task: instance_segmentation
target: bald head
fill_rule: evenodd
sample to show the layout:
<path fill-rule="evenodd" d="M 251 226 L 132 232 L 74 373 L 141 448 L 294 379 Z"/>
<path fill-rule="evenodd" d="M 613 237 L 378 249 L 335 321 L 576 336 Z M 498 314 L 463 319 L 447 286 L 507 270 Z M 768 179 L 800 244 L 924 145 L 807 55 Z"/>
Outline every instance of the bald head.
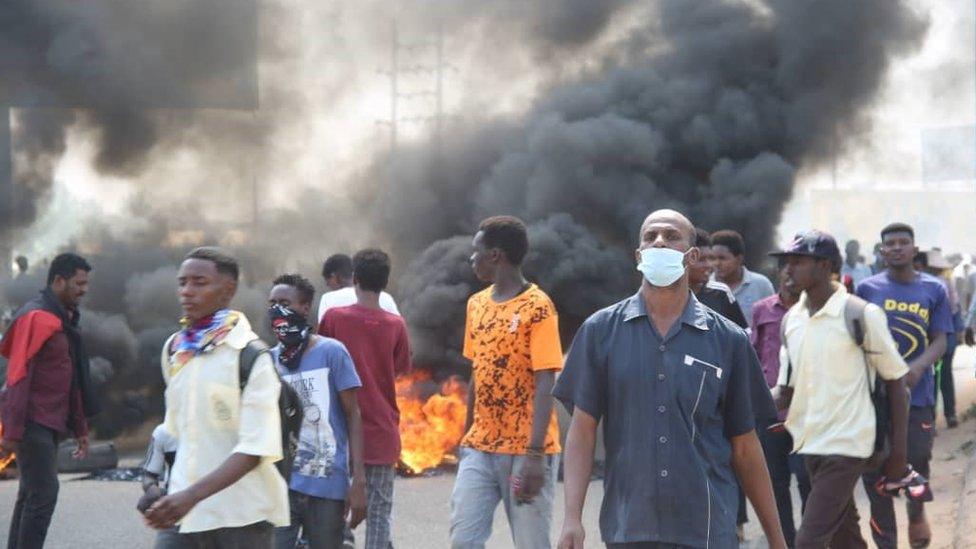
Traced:
<path fill-rule="evenodd" d="M 675 229 L 681 233 L 686 243 L 686 249 L 694 246 L 696 239 L 696 233 L 695 228 L 689 219 L 678 211 L 667 209 L 662 209 L 653 212 L 646 217 L 641 227 L 639 238 L 642 243 L 646 240 L 648 231 L 651 227 L 656 227 L 660 229 L 664 229 L 668 228 Z"/>

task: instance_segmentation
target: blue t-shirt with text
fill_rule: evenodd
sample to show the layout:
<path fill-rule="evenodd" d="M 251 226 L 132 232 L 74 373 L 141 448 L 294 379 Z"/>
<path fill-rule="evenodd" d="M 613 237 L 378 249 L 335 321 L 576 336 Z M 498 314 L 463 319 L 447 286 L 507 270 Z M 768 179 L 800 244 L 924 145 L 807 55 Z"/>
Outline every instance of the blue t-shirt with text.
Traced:
<path fill-rule="evenodd" d="M 864 299 L 881 307 L 887 315 L 889 329 L 905 361 L 910 362 L 926 351 L 931 340 L 939 333 L 949 333 L 953 331 L 952 317 L 947 288 L 940 279 L 925 273 L 919 273 L 912 283 L 903 283 L 893 280 L 886 271 L 861 281 L 856 290 L 857 295 Z M 912 391 L 911 406 L 935 406 L 934 369 L 929 367 Z"/>
<path fill-rule="evenodd" d="M 304 414 L 289 489 L 311 496 L 344 501 L 349 485 L 349 459 L 347 422 L 339 397 L 341 391 L 361 387 L 361 382 L 357 374 L 351 357 L 343 344 L 334 339 L 316 336 L 305 351 L 297 369 L 289 369 L 278 362 L 280 346 L 273 348 L 272 353 L 281 379 L 293 387 L 301 400 Z"/>

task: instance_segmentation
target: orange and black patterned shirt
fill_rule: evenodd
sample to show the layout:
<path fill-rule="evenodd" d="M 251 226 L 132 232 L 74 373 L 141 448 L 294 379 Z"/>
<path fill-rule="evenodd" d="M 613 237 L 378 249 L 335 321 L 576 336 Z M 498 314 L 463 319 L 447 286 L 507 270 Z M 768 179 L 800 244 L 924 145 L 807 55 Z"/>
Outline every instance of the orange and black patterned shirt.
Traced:
<path fill-rule="evenodd" d="M 468 300 L 463 355 L 472 361 L 475 395 L 473 425 L 460 444 L 485 452 L 511 454 L 525 454 L 530 442 L 533 416 L 534 373 L 543 370 L 561 370 L 563 360 L 556 309 L 548 296 L 534 284 L 517 296 L 500 304 L 492 300 L 493 286 L 474 295 Z M 553 409 L 545 440 L 545 453 L 552 454 L 560 452 L 558 424 Z"/>

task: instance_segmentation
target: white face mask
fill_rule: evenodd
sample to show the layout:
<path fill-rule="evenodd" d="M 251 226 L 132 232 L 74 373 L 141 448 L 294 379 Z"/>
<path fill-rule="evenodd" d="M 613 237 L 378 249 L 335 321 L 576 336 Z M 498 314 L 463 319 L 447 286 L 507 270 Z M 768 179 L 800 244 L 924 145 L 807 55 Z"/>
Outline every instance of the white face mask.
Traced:
<path fill-rule="evenodd" d="M 671 285 L 681 278 L 685 272 L 684 259 L 685 253 L 668 248 L 648 248 L 640 251 L 641 260 L 636 269 L 641 272 L 649 283 L 658 287 L 666 287 Z"/>

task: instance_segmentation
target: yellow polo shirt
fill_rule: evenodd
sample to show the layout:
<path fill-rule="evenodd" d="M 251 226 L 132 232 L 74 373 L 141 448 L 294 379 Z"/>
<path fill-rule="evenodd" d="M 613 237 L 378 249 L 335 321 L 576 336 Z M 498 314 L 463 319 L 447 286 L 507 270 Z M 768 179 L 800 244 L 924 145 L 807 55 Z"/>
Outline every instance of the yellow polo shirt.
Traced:
<path fill-rule="evenodd" d="M 216 469 L 233 453 L 261 456 L 260 464 L 235 483 L 197 504 L 180 522 L 180 533 L 187 533 L 242 526 L 264 521 L 280 527 L 290 524 L 286 484 L 274 465 L 282 456 L 280 421 L 277 404 L 280 390 L 280 382 L 270 357 L 263 353 L 255 362 L 249 379 L 242 393 L 238 383 L 240 350 L 250 341 L 258 338 L 242 314 L 239 322 L 215 348 L 208 352 L 194 357 L 171 377 L 167 349 L 162 352 L 162 368 L 167 387 L 165 394 L 166 412 L 164 426 L 167 432 L 176 439 L 178 446 L 169 484 L 170 494 L 185 489 Z"/>
<path fill-rule="evenodd" d="M 835 291 L 822 308 L 811 317 L 807 308 L 807 296 L 805 292 L 784 317 L 786 344 L 781 348 L 778 384 L 793 387 L 794 391 L 785 426 L 794 439 L 794 452 L 816 455 L 839 455 L 865 459 L 873 454 L 876 420 L 869 387 L 864 351 L 851 337 L 845 324 L 844 309 L 848 294 L 843 285 L 835 284 Z M 896 380 L 909 372 L 890 334 L 884 312 L 876 305 L 868 304 L 864 314 L 864 348 L 868 350 L 868 362 L 872 385 L 877 374 L 884 380 Z M 792 363 L 792 376 L 787 384 L 787 361 Z"/>

